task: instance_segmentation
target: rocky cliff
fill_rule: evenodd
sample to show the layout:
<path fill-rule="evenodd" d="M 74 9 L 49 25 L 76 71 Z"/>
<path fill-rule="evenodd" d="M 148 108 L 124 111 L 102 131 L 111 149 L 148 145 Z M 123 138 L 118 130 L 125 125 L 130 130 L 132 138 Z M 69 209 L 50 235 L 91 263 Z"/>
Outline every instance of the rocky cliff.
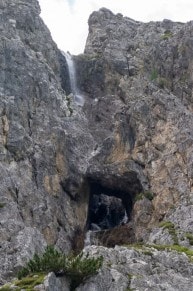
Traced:
<path fill-rule="evenodd" d="M 39 17 L 40 9 L 36 0 L 3 0 L 0 5 L 0 183 L 0 284 L 13 277 L 20 268 L 35 252 L 41 252 L 46 244 L 52 244 L 64 252 L 83 247 L 84 234 L 89 229 L 91 233 L 91 243 L 113 247 L 118 244 L 142 242 L 146 244 L 181 245 L 191 248 L 193 237 L 192 223 L 193 219 L 193 162 L 192 63 L 193 23 L 175 23 L 170 21 L 142 23 L 112 12 L 104 8 L 89 17 L 89 33 L 84 54 L 74 57 L 77 74 L 77 83 L 85 100 L 83 108 L 77 105 L 70 94 L 71 90 L 67 65 L 65 58 L 54 43 L 47 28 Z M 191 279 L 192 271 L 192 264 L 184 253 L 157 251 L 151 247 L 142 251 L 128 250 L 118 246 L 115 250 L 102 247 L 89 247 L 91 254 L 102 253 L 107 263 L 108 270 L 103 269 L 99 275 L 79 290 L 125 290 L 130 287 L 140 290 L 191 290 L 193 286 Z M 168 269 L 172 270 L 168 278 Z M 109 255 L 113 254 L 109 263 Z M 108 277 L 109 282 L 104 281 Z M 129 265 L 131 270 L 127 271 Z"/>
<path fill-rule="evenodd" d="M 135 21 L 120 14 L 115 15 L 107 9 L 102 9 L 98 12 L 94 12 L 89 19 L 89 32 L 84 55 L 77 57 L 77 69 L 79 73 L 79 85 L 86 94 L 88 100 L 84 109 L 89 121 L 89 126 L 99 145 L 97 152 L 90 162 L 87 172 L 90 179 L 99 181 L 104 186 L 122 191 L 124 196 L 131 196 L 131 221 L 135 230 L 135 239 L 158 242 L 164 234 L 159 228 L 157 236 L 155 228 L 163 219 L 171 221 L 175 226 L 178 239 L 184 241 L 187 232 L 191 232 L 192 210 L 192 126 L 193 122 L 192 107 L 192 67 L 193 52 L 190 44 L 193 40 L 193 22 L 185 24 L 170 21 L 143 23 Z"/>
<path fill-rule="evenodd" d="M 68 84 L 65 60 L 52 40 L 49 32 L 39 16 L 40 8 L 37 1 L 18 0 L 12 1 L 7 0 L 0 3 L 0 115 L 0 234 L 0 277 L 5 278 L 14 274 L 18 269 L 35 251 L 39 251 L 44 248 L 45 244 L 55 244 L 66 252 L 71 248 L 71 242 L 75 233 L 82 231 L 85 225 L 87 217 L 88 194 L 84 189 L 84 184 L 81 180 L 81 176 L 87 167 L 87 160 L 94 147 L 94 141 L 87 128 L 88 123 L 83 113 L 77 111 L 71 116 L 73 110 L 62 87 Z"/>

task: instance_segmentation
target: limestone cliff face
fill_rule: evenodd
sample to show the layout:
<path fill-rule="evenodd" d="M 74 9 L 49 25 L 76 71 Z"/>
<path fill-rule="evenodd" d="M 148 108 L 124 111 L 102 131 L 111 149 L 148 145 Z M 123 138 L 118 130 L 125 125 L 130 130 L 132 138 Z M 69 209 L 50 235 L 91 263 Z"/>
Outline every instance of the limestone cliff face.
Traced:
<path fill-rule="evenodd" d="M 83 107 L 77 106 L 70 96 L 65 96 L 71 92 L 68 71 L 65 59 L 52 40 L 49 32 L 39 16 L 40 10 L 37 0 L 2 0 L 0 6 L 0 211 L 0 284 L 15 275 L 16 271 L 36 252 L 41 252 L 46 244 L 52 244 L 64 251 L 81 246 L 85 229 L 99 230 L 93 238 L 94 243 L 110 246 L 131 242 L 142 241 L 148 243 L 170 244 L 177 243 L 190 246 L 188 235 L 192 234 L 193 204 L 193 160 L 192 67 L 193 53 L 192 49 L 193 23 L 174 23 L 168 20 L 161 22 L 139 23 L 120 14 L 116 15 L 104 8 L 89 17 L 89 33 L 84 54 L 74 57 L 77 71 L 77 82 L 86 102 Z M 122 267 L 120 275 L 116 269 L 122 252 L 127 254 L 126 266 L 139 261 L 139 271 L 151 261 L 145 254 L 120 249 L 115 254 L 116 268 L 104 269 L 95 282 L 91 281 L 80 290 L 107 290 L 124 290 L 129 283 L 127 270 Z M 177 255 L 151 251 L 156 262 L 175 259 Z M 144 291 L 144 281 L 136 277 L 131 286 Z M 112 250 L 92 248 L 91 253 L 102 252 L 107 259 Z M 188 264 L 184 277 L 192 273 L 192 263 Z M 153 263 L 149 270 L 144 270 L 144 279 L 153 272 Z M 170 221 L 170 229 L 159 223 L 163 220 Z M 189 280 L 184 290 L 190 290 L 193 285 Z M 174 276 L 174 283 L 169 290 L 174 290 L 178 285 Z M 104 278 L 108 272 L 110 282 L 106 285 Z M 173 268 L 177 274 L 182 273 L 181 267 Z M 170 267 L 169 263 L 164 268 L 166 274 Z M 184 284 L 186 278 L 181 278 L 180 287 Z M 183 265 L 189 259 L 181 257 Z M 156 286 L 156 277 L 150 285 Z M 171 280 L 165 278 L 167 287 Z M 124 282 L 120 289 L 121 277 Z"/>
<path fill-rule="evenodd" d="M 0 138 L 0 278 L 10 276 L 36 251 L 42 250 L 46 243 L 58 245 L 62 250 L 69 250 L 74 233 L 83 229 L 87 218 L 88 197 L 84 187 L 80 188 L 76 179 L 81 180 L 81 175 L 85 170 L 87 157 L 93 148 L 92 138 L 87 129 L 87 120 L 74 108 L 74 115 L 70 117 L 72 110 L 70 103 L 63 89 L 64 81 L 68 79 L 67 75 L 61 75 L 65 70 L 65 62 L 61 65 L 62 56 L 51 38 L 50 33 L 39 16 L 40 8 L 37 1 L 19 0 L 2 0 L 0 6 Z M 76 193 L 72 188 L 76 184 Z"/>
<path fill-rule="evenodd" d="M 155 227 L 164 219 L 174 223 L 179 241 L 184 239 L 186 232 L 191 232 L 193 183 L 192 168 L 193 159 L 192 152 L 193 141 L 192 86 L 192 67 L 193 52 L 190 44 L 193 39 L 193 23 L 175 23 L 170 21 L 143 23 L 135 21 L 120 14 L 115 15 L 110 11 L 104 8 L 92 14 L 89 19 L 89 32 L 84 55 L 78 56 L 76 61 L 79 73 L 79 85 L 86 93 L 88 100 L 84 109 L 89 121 L 90 130 L 98 142 L 99 147 L 88 168 L 88 176 L 99 181 L 104 185 L 121 188 L 133 197 L 140 192 L 147 191 L 151 193 L 150 199 L 144 198 L 133 204 L 132 221 L 135 232 L 135 239 L 149 240 L 149 232 L 154 229 L 153 234 L 150 235 L 150 241 L 159 242 L 162 236 L 167 236 L 167 230 L 163 231 L 158 228 L 156 233 Z"/>

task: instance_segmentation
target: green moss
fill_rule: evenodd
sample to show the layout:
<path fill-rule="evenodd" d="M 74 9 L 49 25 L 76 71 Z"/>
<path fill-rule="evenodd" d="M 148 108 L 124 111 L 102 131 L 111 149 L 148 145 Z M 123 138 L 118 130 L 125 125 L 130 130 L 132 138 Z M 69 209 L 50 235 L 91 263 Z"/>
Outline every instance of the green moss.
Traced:
<path fill-rule="evenodd" d="M 133 275 L 128 273 L 128 277 L 130 281 L 131 280 L 133 276 Z"/>
<path fill-rule="evenodd" d="M 72 116 L 73 112 L 73 110 L 71 106 L 72 99 L 69 94 L 67 97 L 66 95 L 67 105 L 68 109 L 70 113 L 70 116 Z"/>
<path fill-rule="evenodd" d="M 91 54 L 80 54 L 77 56 L 76 57 L 77 59 L 85 61 L 90 61 L 101 58 L 102 54 L 103 53 L 95 53 Z"/>
<path fill-rule="evenodd" d="M 127 289 L 126 287 L 125 291 L 133 291 L 136 289 L 130 288 L 130 286 L 131 280 L 133 276 L 132 274 L 128 274 L 129 283 L 128 284 Z"/>
<path fill-rule="evenodd" d="M 190 233 L 186 233 L 185 237 L 186 235 L 186 237 L 189 241 L 190 245 L 193 245 L 193 235 Z"/>
<path fill-rule="evenodd" d="M 7 203 L 1 203 L 0 201 L 0 209 L 4 207 L 6 204 Z"/>
<path fill-rule="evenodd" d="M 143 193 L 140 193 L 136 194 L 135 198 L 135 202 L 138 201 L 142 200 L 144 197 Z"/>
<path fill-rule="evenodd" d="M 157 249 L 159 251 L 177 251 L 179 253 L 185 253 L 192 262 L 193 260 L 193 250 L 190 249 L 186 247 L 178 245 L 150 245 L 135 244 L 131 244 L 126 246 L 126 247 L 131 248 L 133 248 L 137 250 L 142 250 L 143 253 L 147 251 L 148 253 L 151 249 L 152 252 L 152 248 Z"/>
<path fill-rule="evenodd" d="M 29 291 L 34 290 L 34 287 L 38 285 L 43 283 L 45 277 L 45 273 L 41 273 L 37 274 L 34 274 L 30 276 L 26 277 L 21 280 L 16 281 L 14 284 L 16 287 L 17 285 L 19 289 L 17 290 L 26 289 L 24 290 Z"/>
<path fill-rule="evenodd" d="M 36 286 L 43 283 L 45 277 L 45 273 L 41 273 L 37 274 L 34 274 L 30 276 L 24 278 L 20 280 L 15 281 L 12 285 L 14 285 L 14 286 L 14 290 L 19 291 L 23 289 L 25 289 L 27 291 L 33 291 L 35 286 Z M 13 288 L 10 287 L 11 284 L 7 284 L 0 288 L 0 291 L 9 291 L 13 290 Z"/>
<path fill-rule="evenodd" d="M 134 243 L 132 244 L 124 245 L 125 247 L 137 249 L 138 250 L 139 249 L 141 249 L 146 246 L 142 243 Z"/>
<path fill-rule="evenodd" d="M 170 89 L 171 85 L 171 81 L 170 80 L 163 77 L 159 77 L 157 81 L 160 88 L 164 89 L 165 87 L 169 87 Z"/>
<path fill-rule="evenodd" d="M 10 291 L 14 289 L 11 289 L 9 284 L 7 284 L 1 287 L 0 288 L 1 291 Z"/>
<path fill-rule="evenodd" d="M 174 242 L 174 245 L 178 245 L 179 244 L 178 239 L 176 232 L 175 227 L 173 223 L 169 221 L 164 221 L 160 223 L 159 226 L 160 227 L 164 228 L 162 229 L 167 229 L 172 238 Z"/>
<path fill-rule="evenodd" d="M 152 201 L 154 197 L 153 193 L 152 193 L 148 191 L 146 191 L 136 194 L 135 199 L 135 201 L 138 201 L 143 199 L 144 197 L 151 201 L 151 199 Z"/>
<path fill-rule="evenodd" d="M 152 245 L 150 246 L 149 244 L 149 247 L 152 247 L 156 249 L 161 251 L 165 250 L 170 251 L 177 251 L 179 253 L 184 253 L 188 256 L 191 261 L 193 260 L 193 250 L 190 249 L 186 247 L 178 245 Z"/>
<path fill-rule="evenodd" d="M 162 227 L 164 229 L 173 229 L 174 228 L 174 224 L 172 222 L 168 221 L 162 221 L 159 225 L 159 227 Z"/>
<path fill-rule="evenodd" d="M 168 31 L 165 31 L 163 35 L 161 35 L 161 39 L 166 40 L 167 40 L 173 36 L 173 34 L 170 30 L 166 30 Z"/>
<path fill-rule="evenodd" d="M 73 113 L 73 109 L 70 107 L 68 107 L 70 114 L 71 117 Z"/>
<path fill-rule="evenodd" d="M 143 250 L 143 253 L 144 255 L 153 256 L 153 253 L 151 251 L 147 250 Z"/>
<path fill-rule="evenodd" d="M 144 195 L 147 199 L 151 201 L 152 199 L 153 201 L 154 196 L 152 192 L 146 191 L 145 190 Z"/>
<path fill-rule="evenodd" d="M 156 68 L 154 68 L 154 70 L 153 68 L 151 72 L 150 79 L 151 81 L 156 80 L 158 77 L 158 72 Z"/>

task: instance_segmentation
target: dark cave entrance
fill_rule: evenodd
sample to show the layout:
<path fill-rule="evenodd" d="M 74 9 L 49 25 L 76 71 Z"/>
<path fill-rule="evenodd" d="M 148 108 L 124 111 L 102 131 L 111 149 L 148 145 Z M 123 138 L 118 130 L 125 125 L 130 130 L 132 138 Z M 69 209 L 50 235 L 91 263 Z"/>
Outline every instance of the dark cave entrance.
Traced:
<path fill-rule="evenodd" d="M 115 187 L 104 186 L 99 180 L 88 179 L 90 195 L 89 209 L 88 214 L 87 229 L 96 231 L 99 230 L 104 230 L 113 228 L 117 226 L 122 225 L 126 223 L 131 219 L 131 215 L 133 206 L 132 194 L 123 190 L 119 188 L 119 184 Z"/>

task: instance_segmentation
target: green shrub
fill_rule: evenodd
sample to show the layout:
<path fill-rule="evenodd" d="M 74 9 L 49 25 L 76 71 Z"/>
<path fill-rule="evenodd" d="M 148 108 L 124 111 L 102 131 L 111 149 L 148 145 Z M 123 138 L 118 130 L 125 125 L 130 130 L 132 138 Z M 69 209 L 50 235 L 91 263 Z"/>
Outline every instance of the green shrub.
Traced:
<path fill-rule="evenodd" d="M 42 256 L 40 256 L 36 254 L 35 253 L 33 257 L 27 264 L 27 265 L 18 272 L 18 279 L 37 272 L 53 272 L 56 274 L 60 272 L 61 272 L 65 265 L 65 256 L 51 246 L 47 246 Z"/>
<path fill-rule="evenodd" d="M 96 274 L 102 265 L 103 259 L 102 257 L 94 258 L 89 258 L 88 253 L 85 258 L 84 256 L 83 258 L 83 253 L 80 253 L 79 255 L 67 258 L 66 261 L 66 265 L 64 271 L 64 272 L 71 280 L 71 290 L 73 290 L 77 287 L 88 278 Z"/>
<path fill-rule="evenodd" d="M 85 256 L 83 256 L 83 252 L 76 256 L 67 256 L 61 253 L 55 249 L 51 246 L 48 246 L 45 250 L 45 252 L 40 256 L 36 254 L 34 256 L 26 265 L 26 266 L 19 271 L 18 275 L 18 279 L 22 279 L 24 277 L 40 272 L 48 273 L 49 272 L 54 272 L 56 276 L 59 275 L 64 275 L 68 276 L 71 282 L 71 290 L 73 290 L 83 282 L 89 277 L 97 273 L 99 269 L 102 265 L 103 259 L 102 257 L 94 258 L 90 258 L 88 254 Z"/>

